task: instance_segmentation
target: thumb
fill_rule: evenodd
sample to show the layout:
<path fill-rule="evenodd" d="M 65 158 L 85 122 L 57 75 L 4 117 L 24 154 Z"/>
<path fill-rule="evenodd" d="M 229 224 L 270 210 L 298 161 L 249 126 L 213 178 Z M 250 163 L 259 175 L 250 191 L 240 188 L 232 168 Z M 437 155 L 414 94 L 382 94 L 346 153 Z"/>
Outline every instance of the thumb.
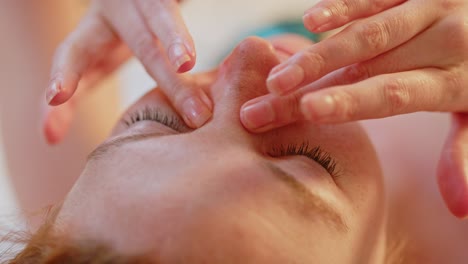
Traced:
<path fill-rule="evenodd" d="M 439 163 L 438 170 L 438 182 L 440 191 L 449 210 L 456 216 L 460 218 L 464 218 L 468 217 L 468 114 L 454 114 L 453 118 L 451 131 L 443 149 Z"/>

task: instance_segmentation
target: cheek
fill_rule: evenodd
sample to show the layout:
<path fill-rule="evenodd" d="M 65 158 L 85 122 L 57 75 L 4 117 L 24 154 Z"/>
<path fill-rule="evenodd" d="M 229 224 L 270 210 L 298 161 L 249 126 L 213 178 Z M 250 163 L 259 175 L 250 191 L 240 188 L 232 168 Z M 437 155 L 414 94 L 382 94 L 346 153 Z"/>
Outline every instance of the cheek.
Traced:
<path fill-rule="evenodd" d="M 204 211 L 198 215 L 189 216 L 179 227 L 175 227 L 171 230 L 178 230 L 178 235 L 172 234 L 173 239 L 171 243 L 166 241 L 162 259 L 168 263 L 210 263 L 228 263 L 262 264 L 303 263 L 313 256 L 315 260 L 330 260 L 330 256 L 321 253 L 328 252 L 322 250 L 330 247 L 338 241 L 336 237 L 330 238 L 330 233 L 323 229 L 312 228 L 313 232 L 309 231 L 312 226 L 292 221 L 282 210 L 278 210 L 273 206 L 254 209 L 241 203 L 236 206 L 226 206 L 222 209 Z"/>

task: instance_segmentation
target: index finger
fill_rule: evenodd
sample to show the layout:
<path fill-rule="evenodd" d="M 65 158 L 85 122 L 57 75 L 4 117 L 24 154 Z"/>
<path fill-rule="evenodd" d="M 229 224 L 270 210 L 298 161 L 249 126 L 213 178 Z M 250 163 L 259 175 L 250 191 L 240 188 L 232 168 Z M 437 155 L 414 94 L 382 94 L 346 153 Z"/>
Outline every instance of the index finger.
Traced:
<path fill-rule="evenodd" d="M 421 6 L 417 1 L 409 1 L 404 4 L 386 11 L 373 17 L 357 22 L 331 38 L 322 41 L 296 54 L 287 61 L 279 65 L 272 70 L 267 80 L 267 86 L 270 92 L 281 95 L 290 93 L 305 85 L 315 81 L 333 71 L 348 65 L 368 60 L 392 49 L 406 42 L 425 29 L 436 19 L 433 14 L 436 10 L 427 6 Z M 415 10 L 419 11 L 417 15 L 412 14 Z"/>
<path fill-rule="evenodd" d="M 164 52 L 161 42 L 149 31 L 144 21 L 136 7 L 133 3 L 127 0 L 120 0 L 119 5 L 110 5 L 106 11 L 106 17 L 114 27 L 122 39 L 134 53 L 137 58 L 141 61 L 144 67 L 151 77 L 156 81 L 158 85 L 166 94 L 176 110 L 181 114 L 185 122 L 191 127 L 195 128 L 200 127 L 209 120 L 212 114 L 212 103 L 208 96 L 201 89 L 193 89 L 188 85 L 186 80 L 183 75 L 177 74 L 173 69 L 167 57 Z"/>
<path fill-rule="evenodd" d="M 305 27 L 314 32 L 322 32 L 340 27 L 354 20 L 375 14 L 404 2 L 405 0 L 381 0 L 377 1 L 373 0 L 323 0 L 305 12 L 303 19 Z"/>
<path fill-rule="evenodd" d="M 193 40 L 183 20 L 177 1 L 173 0 L 166 1 L 152 0 L 135 0 L 137 8 L 143 17 L 148 28 L 161 42 L 172 64 L 178 72 L 184 72 L 192 69 L 195 63 L 195 59 L 196 55 Z"/>

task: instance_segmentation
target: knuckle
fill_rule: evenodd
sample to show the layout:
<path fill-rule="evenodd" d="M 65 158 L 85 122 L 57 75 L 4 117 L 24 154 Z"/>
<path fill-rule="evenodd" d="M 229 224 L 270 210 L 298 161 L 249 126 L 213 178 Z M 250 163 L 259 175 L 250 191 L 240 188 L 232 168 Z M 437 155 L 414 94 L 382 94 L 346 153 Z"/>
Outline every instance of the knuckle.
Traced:
<path fill-rule="evenodd" d="M 359 112 L 359 104 L 360 100 L 356 94 L 349 90 L 344 89 L 332 95 L 336 103 L 336 113 L 343 118 L 350 121 L 355 119 L 358 116 Z"/>
<path fill-rule="evenodd" d="M 448 49 L 455 53 L 459 56 L 468 57 L 468 17 L 460 15 L 456 15 L 448 18 L 443 25 L 442 30 L 446 32 L 448 45 L 449 45 Z"/>
<path fill-rule="evenodd" d="M 371 4 L 370 9 L 373 12 L 377 12 L 381 11 L 385 9 L 389 6 L 389 1 L 387 0 L 374 0 L 369 4 Z"/>
<path fill-rule="evenodd" d="M 401 113 L 406 109 L 410 102 L 410 96 L 408 88 L 405 83 L 402 79 L 394 79 L 385 82 L 382 89 L 382 93 L 383 101 L 386 105 L 387 115 L 392 115 L 396 114 Z"/>
<path fill-rule="evenodd" d="M 137 38 L 135 41 L 134 48 L 134 52 L 137 57 L 145 64 L 146 61 L 150 61 L 151 60 L 159 55 L 159 50 L 155 44 L 154 40 L 149 36 L 145 34 L 140 34 L 141 37 Z"/>
<path fill-rule="evenodd" d="M 369 22 L 362 25 L 361 33 L 357 35 L 361 37 L 360 41 L 362 44 L 364 49 L 368 49 L 372 52 L 379 52 L 386 49 L 388 46 L 390 41 L 388 28 L 386 27 L 385 23 L 379 22 Z"/>
<path fill-rule="evenodd" d="M 301 64 L 305 69 L 306 74 L 309 75 L 309 79 L 317 78 L 325 74 L 326 61 L 324 57 L 320 54 L 314 51 L 307 50 L 302 54 L 301 58 L 302 62 L 301 60 L 300 66 Z M 310 66 L 306 67 L 304 67 L 308 65 Z"/>
<path fill-rule="evenodd" d="M 442 76 L 445 87 L 443 94 L 445 97 L 443 101 L 448 103 L 450 107 L 453 102 L 457 102 L 461 98 L 465 98 L 465 95 L 462 93 L 466 93 L 466 89 L 463 89 L 464 85 L 463 86 L 464 80 L 463 75 L 456 73 L 451 72 L 446 74 Z"/>
<path fill-rule="evenodd" d="M 192 96 L 193 98 L 196 93 L 196 89 L 186 89 L 186 87 L 183 82 L 179 81 L 176 81 L 169 86 L 171 87 L 161 87 L 161 90 L 166 94 L 169 99 L 174 105 L 175 107 L 180 109 L 183 104 L 187 98 L 191 98 Z"/>
<path fill-rule="evenodd" d="M 289 109 L 288 118 L 285 120 L 290 121 L 295 121 L 298 117 L 302 116 L 302 113 L 300 107 L 300 103 L 302 96 L 300 93 L 293 93 L 286 101 L 286 109 Z"/>
<path fill-rule="evenodd" d="M 278 97 L 270 98 L 270 101 L 273 106 L 275 113 L 276 117 L 276 121 L 279 126 L 285 125 L 292 122 L 299 120 L 303 117 L 300 106 L 300 102 L 303 95 L 299 93 L 295 93 L 284 97 Z"/>
<path fill-rule="evenodd" d="M 462 3 L 463 5 L 463 1 L 455 0 L 443 0 L 439 2 L 440 4 L 441 9 L 444 10 L 450 11 L 454 10 L 460 6 Z"/>
<path fill-rule="evenodd" d="M 367 79 L 370 75 L 369 71 L 365 65 L 361 63 L 357 63 L 352 65 L 345 68 L 343 74 L 343 78 L 346 83 L 353 83 Z"/>
<path fill-rule="evenodd" d="M 347 17 L 350 16 L 350 12 L 352 11 L 352 1 L 344 0 L 338 0 L 340 1 L 336 1 L 333 5 L 329 7 L 329 10 L 332 14 L 343 17 Z"/>

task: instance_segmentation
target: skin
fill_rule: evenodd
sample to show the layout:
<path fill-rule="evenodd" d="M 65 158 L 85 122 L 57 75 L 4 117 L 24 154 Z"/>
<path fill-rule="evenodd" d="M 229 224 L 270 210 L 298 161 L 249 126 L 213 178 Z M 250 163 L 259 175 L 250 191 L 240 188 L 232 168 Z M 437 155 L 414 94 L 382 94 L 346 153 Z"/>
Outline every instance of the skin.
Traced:
<path fill-rule="evenodd" d="M 304 24 L 310 31 L 320 33 L 346 25 L 345 29 L 333 37 L 315 45 L 311 45 L 270 71 L 266 82 L 270 94 L 247 102 L 242 108 L 241 118 L 244 125 L 250 132 L 260 133 L 304 119 L 319 123 L 339 123 L 362 119 L 379 118 L 420 111 L 441 111 L 454 113 L 452 132 L 446 142 L 445 154 L 441 155 L 438 176 L 439 187 L 448 207 L 455 216 L 462 218 L 468 216 L 468 179 L 466 171 L 468 151 L 464 146 L 468 135 L 468 116 L 458 113 L 467 111 L 467 62 L 467 26 L 468 2 L 464 0 L 365 0 L 324 0 L 305 12 Z M 47 94 L 47 101 L 54 106 L 76 100 L 75 92 L 79 81 L 89 87 L 95 80 L 107 75 L 124 62 L 132 53 L 139 58 L 150 75 L 159 83 L 171 102 L 187 124 L 193 128 L 200 127 L 211 118 L 213 103 L 201 89 L 189 89 L 190 85 L 180 79 L 173 84 L 166 82 L 168 76 L 175 76 L 174 66 L 180 72 L 191 69 L 195 61 L 195 51 L 190 34 L 183 22 L 176 1 L 140 0 L 99 1 L 93 1 L 89 13 L 56 52 Z M 58 143 L 63 139 L 72 121 L 74 108 L 72 103 L 61 111 L 51 109 L 44 122 L 44 132 L 49 143 Z M 186 48 L 185 52 L 172 52 L 175 42 Z"/>
<path fill-rule="evenodd" d="M 244 124 L 251 132 L 262 132 L 291 123 L 297 120 L 306 119 L 316 123 L 340 123 L 350 121 L 385 117 L 421 111 L 453 112 L 452 131 L 441 154 L 437 177 L 440 190 L 449 209 L 458 218 L 468 217 L 468 189 L 467 164 L 468 151 L 465 146 L 468 138 L 468 117 L 465 113 L 468 109 L 466 102 L 468 98 L 468 79 L 466 75 L 468 57 L 467 24 L 468 2 L 464 0 L 413 0 L 409 1 L 395 0 L 367 1 L 357 0 L 323 0 L 306 12 L 303 18 L 304 24 L 310 31 L 319 33 L 345 26 L 339 33 L 315 45 L 310 46 L 297 53 L 288 60 L 272 69 L 267 80 L 269 95 L 254 99 L 243 106 L 241 117 Z M 262 107 L 252 112 L 257 102 Z M 269 118 L 257 118 L 270 114 Z M 287 116 L 279 113 L 290 112 Z"/>
<path fill-rule="evenodd" d="M 183 113 L 184 121 L 191 127 L 196 128 L 204 124 L 212 116 L 212 103 L 202 90 L 191 89 L 180 80 L 174 77 L 178 73 L 187 71 L 193 68 L 196 58 L 194 44 L 180 13 L 178 1 L 172 0 L 94 0 L 90 2 L 88 11 L 77 26 L 58 47 L 53 58 L 49 82 L 46 89 L 46 102 L 54 107 L 70 101 L 65 110 L 50 110 L 46 118 L 44 129 L 47 141 L 52 145 L 61 142 L 66 134 L 72 121 L 76 103 L 79 99 L 81 92 L 89 90 L 97 83 L 113 72 L 133 55 L 139 59 L 150 76 L 159 83 L 178 112 Z M 58 119 L 61 125 L 54 125 Z"/>
<path fill-rule="evenodd" d="M 267 92 L 265 83 L 269 70 L 286 57 L 287 52 L 275 50 L 269 42 L 256 38 L 248 38 L 239 44 L 216 71 L 194 76 L 191 83 L 207 92 L 215 103 L 213 118 L 205 126 L 194 130 L 185 125 L 168 99 L 159 89 L 152 90 L 130 108 L 109 139 L 93 152 L 82 174 L 67 197 L 57 218 L 56 231 L 73 239 L 95 239 L 109 244 L 127 254 L 150 252 L 154 258 L 166 263 L 380 263 L 382 255 L 377 254 L 384 240 L 384 196 L 381 172 L 373 149 L 365 133 L 356 123 L 318 126 L 311 123 L 301 122 L 263 134 L 253 134 L 246 131 L 239 120 L 238 111 L 246 101 Z M 339 176 L 334 177 L 315 161 L 299 155 L 278 156 L 274 146 L 298 143 L 308 141 L 311 147 L 319 145 L 336 160 Z M 177 124 L 177 131 L 155 121 L 140 121 L 127 128 L 128 115 L 146 107 L 158 107 L 165 116 L 172 116 Z"/>

